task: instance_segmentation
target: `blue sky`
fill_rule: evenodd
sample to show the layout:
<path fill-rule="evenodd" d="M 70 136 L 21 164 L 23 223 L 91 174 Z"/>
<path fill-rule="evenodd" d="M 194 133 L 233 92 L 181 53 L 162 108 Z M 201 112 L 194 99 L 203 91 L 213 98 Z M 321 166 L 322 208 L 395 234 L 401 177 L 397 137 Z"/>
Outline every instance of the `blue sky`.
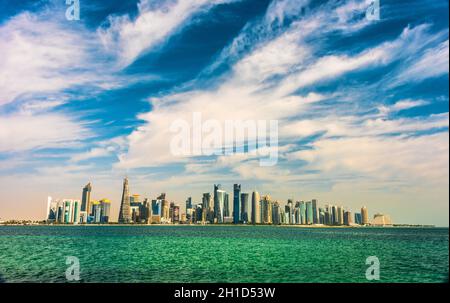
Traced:
<path fill-rule="evenodd" d="M 405 1 L 381 0 L 381 21 L 371 21 L 364 17 L 369 1 L 245 0 L 198 0 L 80 1 L 81 13 L 79 22 L 65 19 L 66 1 L 0 1 L 0 219 L 19 218 L 40 219 L 45 215 L 46 196 L 79 198 L 82 186 L 91 180 L 94 185 L 94 198 L 110 198 L 118 211 L 122 178 L 127 175 L 133 192 L 153 199 L 162 191 L 181 206 L 189 195 L 198 203 L 203 192 L 212 191 L 213 183 L 221 183 L 231 192 L 233 183 L 242 183 L 244 192 L 255 189 L 280 201 L 318 199 L 321 204 L 329 203 L 342 205 L 354 210 L 366 205 L 371 213 L 382 212 L 390 214 L 395 222 L 448 225 L 448 140 L 449 78 L 448 1 L 411 0 Z M 170 152 L 170 125 L 176 118 L 191 121 L 193 112 L 201 112 L 204 119 L 279 120 L 279 163 L 273 167 L 260 167 L 258 159 L 246 154 L 216 157 L 175 157 Z"/>

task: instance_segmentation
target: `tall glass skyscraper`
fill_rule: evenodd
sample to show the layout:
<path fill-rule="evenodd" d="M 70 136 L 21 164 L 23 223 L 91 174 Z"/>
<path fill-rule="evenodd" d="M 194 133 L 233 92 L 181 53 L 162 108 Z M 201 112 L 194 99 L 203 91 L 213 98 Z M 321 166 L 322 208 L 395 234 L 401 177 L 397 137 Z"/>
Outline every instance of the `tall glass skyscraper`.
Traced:
<path fill-rule="evenodd" d="M 255 190 L 252 194 L 252 214 L 251 218 L 252 224 L 260 224 L 261 222 L 261 213 L 260 200 L 260 196 L 258 192 L 256 191 Z"/>
<path fill-rule="evenodd" d="M 274 204 L 273 202 L 272 211 L 272 222 L 274 225 L 278 225 L 281 224 L 281 216 L 280 209 L 281 211 L 280 205 L 278 201 L 277 200 Z"/>
<path fill-rule="evenodd" d="M 213 200 L 210 193 L 204 193 L 203 196 L 202 200 L 201 215 L 201 219 L 198 221 L 202 221 L 202 223 L 206 223 L 204 222 L 208 221 L 211 223 L 215 222 L 214 221 L 214 205 Z"/>
<path fill-rule="evenodd" d="M 338 225 L 343 225 L 344 223 L 344 210 L 342 206 L 338 206 Z"/>
<path fill-rule="evenodd" d="M 220 189 L 219 188 L 216 192 L 217 201 L 217 205 L 215 205 L 215 211 L 216 219 L 217 223 L 224 223 L 224 204 L 225 200 L 226 192 Z"/>
<path fill-rule="evenodd" d="M 245 224 L 247 224 L 249 221 L 249 194 L 247 193 L 241 193 L 241 222 Z"/>
<path fill-rule="evenodd" d="M 338 215 L 337 206 L 333 206 L 331 207 L 332 215 L 332 225 L 338 225 Z"/>
<path fill-rule="evenodd" d="M 362 207 L 361 212 L 362 221 L 362 225 L 368 225 L 369 223 L 369 218 L 368 211 L 367 207 L 363 206 L 365 207 Z"/>
<path fill-rule="evenodd" d="M 307 202 L 306 205 L 306 224 L 309 225 L 313 224 L 313 207 L 312 202 Z"/>
<path fill-rule="evenodd" d="M 238 224 L 240 220 L 240 199 L 241 185 L 239 184 L 234 184 L 233 197 L 233 222 L 234 224 Z"/>
<path fill-rule="evenodd" d="M 355 224 L 363 225 L 362 224 L 362 218 L 361 213 L 355 213 Z"/>
<path fill-rule="evenodd" d="M 294 224 L 295 215 L 294 213 L 293 200 L 291 199 L 289 199 L 287 204 L 289 212 L 289 220 L 288 224 Z"/>
<path fill-rule="evenodd" d="M 319 224 L 319 216 L 318 201 L 315 199 L 313 199 L 312 202 L 313 219 L 313 221 L 314 224 Z"/>
<path fill-rule="evenodd" d="M 224 216 L 223 215 L 222 209 L 220 209 L 218 193 L 219 190 L 221 190 L 221 185 L 219 184 L 215 184 L 214 187 L 213 195 L 214 203 L 214 221 L 218 221 L 219 215 L 220 212 L 220 216 Z"/>
<path fill-rule="evenodd" d="M 306 223 L 306 205 L 304 201 L 301 201 L 299 207 L 300 205 L 300 216 L 301 222 L 298 224 L 305 225 Z"/>
<path fill-rule="evenodd" d="M 91 183 L 88 183 L 83 189 L 82 196 L 81 207 L 81 211 L 84 211 L 88 214 L 86 215 L 90 215 L 92 214 L 91 197 L 92 186 Z"/>
<path fill-rule="evenodd" d="M 122 224 L 127 224 L 132 222 L 132 217 L 130 203 L 130 198 L 129 189 L 128 178 L 125 178 L 123 184 L 123 192 L 121 201 L 121 205 L 120 209 L 118 222 Z"/>
<path fill-rule="evenodd" d="M 186 212 L 187 210 L 192 208 L 192 197 L 188 197 L 186 201 Z"/>
<path fill-rule="evenodd" d="M 261 200 L 262 206 L 262 223 L 267 224 L 272 224 L 272 202 L 270 196 L 267 195 L 262 197 L 262 202 Z"/>
<path fill-rule="evenodd" d="M 101 209 L 101 215 L 100 222 L 103 223 L 109 223 L 111 205 L 111 201 L 108 199 L 102 199 L 101 201 L 100 199 Z"/>
<path fill-rule="evenodd" d="M 224 212 L 223 216 L 226 217 L 230 217 L 230 208 L 229 195 L 227 192 L 225 195 L 224 208 Z"/>
<path fill-rule="evenodd" d="M 161 201 L 159 200 L 152 200 L 152 204 L 151 206 L 152 210 L 152 214 L 155 216 L 161 216 Z"/>

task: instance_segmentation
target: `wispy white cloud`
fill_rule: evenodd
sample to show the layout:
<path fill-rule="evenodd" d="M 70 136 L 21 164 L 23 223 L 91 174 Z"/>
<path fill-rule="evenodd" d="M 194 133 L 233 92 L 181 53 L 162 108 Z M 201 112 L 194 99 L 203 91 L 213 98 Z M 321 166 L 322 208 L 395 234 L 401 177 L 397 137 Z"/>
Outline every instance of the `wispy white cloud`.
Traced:
<path fill-rule="evenodd" d="M 87 36 L 88 34 L 81 29 L 72 29 L 53 19 L 45 17 L 47 13 L 30 13 L 24 12 L 12 18 L 0 26 L 0 52 L 2 56 L 0 63 L 0 105 L 10 102 L 22 95 L 33 93 L 54 93 L 73 86 L 88 83 L 92 84 L 100 79 L 95 71 L 98 60 L 93 60 L 91 53 L 93 49 L 92 41 Z"/>
<path fill-rule="evenodd" d="M 397 102 L 391 106 L 382 105 L 377 109 L 379 110 L 381 115 L 384 116 L 388 114 L 397 112 L 417 107 L 424 106 L 429 104 L 429 102 L 424 100 L 417 100 L 405 99 L 407 100 L 402 100 Z"/>
<path fill-rule="evenodd" d="M 428 49 L 424 52 L 423 56 L 419 58 L 403 71 L 395 80 L 394 84 L 403 84 L 409 82 L 419 82 L 423 80 L 438 77 L 449 73 L 449 40 L 441 43 L 437 46 L 433 48 Z"/>
<path fill-rule="evenodd" d="M 117 16 L 109 16 L 108 21 L 97 31 L 106 50 L 112 50 L 115 56 L 117 56 L 119 66 L 126 66 L 131 63 L 143 53 L 156 46 L 162 44 L 176 31 L 187 24 L 189 19 L 198 12 L 207 10 L 214 6 L 219 4 L 238 1 L 239 0 L 189 0 L 161 1 L 157 3 L 147 0 L 141 0 L 138 4 L 138 14 L 136 18 L 132 19 L 129 15 Z"/>
<path fill-rule="evenodd" d="M 0 115 L 0 152 L 18 152 L 26 150 L 45 148 L 62 148 L 73 147 L 81 141 L 89 137 L 89 133 L 85 125 L 73 120 L 62 114 L 52 113 L 33 114 L 25 113 L 15 113 L 12 115 Z"/>
<path fill-rule="evenodd" d="M 323 139 L 312 143 L 312 149 L 297 152 L 293 155 L 298 159 L 305 160 L 308 164 L 307 169 L 315 169 L 331 177 L 338 182 L 341 175 L 350 173 L 358 179 L 365 178 L 376 179 L 385 183 L 387 187 L 391 187 L 390 182 L 399 180 L 412 186 L 417 186 L 425 183 L 434 185 L 448 183 L 449 143 L 448 133 L 437 134 L 417 137 L 404 137 L 400 136 L 390 137 L 369 137 L 329 139 Z"/>

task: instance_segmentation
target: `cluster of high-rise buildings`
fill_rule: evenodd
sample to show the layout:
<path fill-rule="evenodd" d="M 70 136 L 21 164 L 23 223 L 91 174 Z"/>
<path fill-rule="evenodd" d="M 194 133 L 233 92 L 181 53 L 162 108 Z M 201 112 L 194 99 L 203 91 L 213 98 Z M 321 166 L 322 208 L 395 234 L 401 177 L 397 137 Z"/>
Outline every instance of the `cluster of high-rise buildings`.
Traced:
<path fill-rule="evenodd" d="M 220 184 L 214 185 L 213 192 L 204 193 L 200 203 L 193 203 L 192 196 L 186 199 L 186 212 L 180 215 L 180 206 L 168 201 L 165 192 L 152 201 L 146 199 L 142 202 L 130 195 L 127 177 L 124 181 L 120 212 L 118 222 L 123 224 L 136 223 L 142 223 L 146 224 L 159 223 L 165 224 L 176 223 L 199 224 L 233 224 L 314 225 L 344 226 L 361 225 L 370 225 L 367 207 L 362 207 L 361 212 L 355 214 L 341 206 L 327 205 L 320 207 L 317 200 L 307 201 L 298 201 L 288 200 L 287 204 L 283 207 L 279 201 L 274 200 L 268 195 L 260 195 L 256 190 L 250 193 L 242 192 L 241 184 L 234 184 L 232 196 L 226 192 Z M 385 216 L 379 214 L 376 216 Z"/>
<path fill-rule="evenodd" d="M 180 217 L 180 207 L 174 203 L 167 200 L 165 192 L 163 193 L 155 199 L 151 201 L 147 198 L 142 201 L 139 195 L 130 195 L 129 184 L 128 178 L 124 179 L 121 203 L 118 222 L 122 224 L 130 224 L 134 223 L 141 224 L 148 224 L 175 223 L 179 223 L 182 221 Z"/>
<path fill-rule="evenodd" d="M 349 210 L 341 206 L 328 204 L 321 207 L 316 199 L 309 201 L 295 201 L 290 198 L 283 207 L 281 202 L 273 199 L 268 195 L 260 195 L 256 190 L 248 193 L 243 192 L 241 184 L 234 184 L 232 196 L 226 192 L 220 184 L 214 185 L 213 192 L 203 193 L 200 203 L 194 203 L 191 196 L 186 201 L 186 213 L 181 213 L 180 206 L 168 200 L 165 193 L 160 194 L 156 199 L 141 199 L 140 195 L 130 193 L 128 177 L 124 179 L 118 222 L 122 224 L 175 224 L 179 223 L 192 224 L 252 224 L 275 225 L 315 225 L 338 226 L 369 225 L 391 225 L 390 217 L 380 214 L 376 214 L 373 221 L 369 222 L 369 215 L 366 207 L 362 207 L 360 212 L 354 214 Z M 58 200 L 48 199 L 47 218 L 48 222 L 77 224 L 82 223 L 110 223 L 110 202 L 107 198 L 97 201 L 91 199 L 92 186 L 90 182 L 83 188 L 81 200 L 66 199 Z"/>
<path fill-rule="evenodd" d="M 92 185 L 89 183 L 83 188 L 81 200 L 75 199 L 53 199 L 52 197 L 48 197 L 46 221 L 50 223 L 73 224 L 106 223 L 109 223 L 111 206 L 111 201 L 108 199 L 95 200 L 91 199 Z"/>

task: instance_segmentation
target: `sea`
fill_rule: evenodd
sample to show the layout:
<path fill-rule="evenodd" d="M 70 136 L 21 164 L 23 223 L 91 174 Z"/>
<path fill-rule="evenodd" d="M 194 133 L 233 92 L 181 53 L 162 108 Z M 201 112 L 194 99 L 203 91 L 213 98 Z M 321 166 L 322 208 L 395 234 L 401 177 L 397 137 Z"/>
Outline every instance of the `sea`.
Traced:
<path fill-rule="evenodd" d="M 449 228 L 306 228 L 279 226 L 191 226 L 187 225 L 171 226 L 107 226 L 0 226 L 0 282 L 11 283 L 29 282 L 48 283 L 209 283 L 368 283 L 386 282 L 401 283 L 407 282 L 430 283 L 435 282 L 439 283 L 448 282 L 449 270 Z M 379 279 L 373 279 L 373 266 L 378 266 Z"/>

